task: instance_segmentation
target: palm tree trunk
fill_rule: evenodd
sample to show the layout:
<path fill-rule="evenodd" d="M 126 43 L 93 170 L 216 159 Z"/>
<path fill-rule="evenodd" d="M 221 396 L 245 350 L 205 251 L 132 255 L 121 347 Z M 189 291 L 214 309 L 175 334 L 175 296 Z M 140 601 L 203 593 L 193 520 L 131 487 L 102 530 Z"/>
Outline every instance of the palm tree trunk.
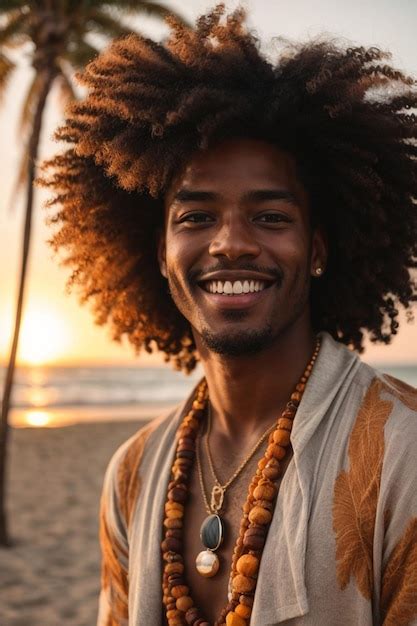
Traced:
<path fill-rule="evenodd" d="M 34 115 L 31 135 L 28 148 L 29 154 L 29 159 L 27 183 L 27 194 L 20 277 L 13 337 L 5 379 L 3 395 L 0 428 L 0 546 L 9 547 L 12 543 L 9 537 L 6 507 L 7 444 L 9 430 L 8 417 L 11 401 L 11 395 L 13 384 L 20 329 L 23 308 L 30 242 L 35 173 L 43 115 L 47 98 L 56 74 L 53 68 L 43 70 L 44 78 Z"/>

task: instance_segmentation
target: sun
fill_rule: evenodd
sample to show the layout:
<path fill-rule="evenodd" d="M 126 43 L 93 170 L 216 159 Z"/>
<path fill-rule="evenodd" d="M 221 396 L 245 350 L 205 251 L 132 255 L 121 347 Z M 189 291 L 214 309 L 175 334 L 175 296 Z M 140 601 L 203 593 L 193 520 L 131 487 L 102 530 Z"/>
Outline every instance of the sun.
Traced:
<path fill-rule="evenodd" d="M 63 320 L 58 313 L 50 309 L 45 309 L 37 308 L 28 310 L 23 319 L 20 339 L 19 340 L 19 358 L 20 362 L 30 365 L 39 365 L 46 364 L 63 356 L 69 344 L 69 331 Z"/>

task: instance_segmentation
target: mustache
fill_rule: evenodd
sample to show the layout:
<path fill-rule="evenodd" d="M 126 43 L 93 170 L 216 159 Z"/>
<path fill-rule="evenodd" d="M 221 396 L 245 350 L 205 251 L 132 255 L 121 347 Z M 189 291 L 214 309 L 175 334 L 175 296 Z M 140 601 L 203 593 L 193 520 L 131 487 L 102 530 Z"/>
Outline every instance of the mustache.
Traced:
<path fill-rule="evenodd" d="M 239 264 L 222 261 L 221 262 L 203 269 L 195 268 L 190 270 L 187 274 L 187 278 L 190 283 L 198 283 L 207 274 L 214 272 L 226 270 L 230 271 L 243 270 L 256 272 L 270 275 L 270 276 L 276 280 L 279 287 L 283 280 L 283 273 L 281 269 L 277 267 L 260 266 L 250 262 L 240 263 Z"/>

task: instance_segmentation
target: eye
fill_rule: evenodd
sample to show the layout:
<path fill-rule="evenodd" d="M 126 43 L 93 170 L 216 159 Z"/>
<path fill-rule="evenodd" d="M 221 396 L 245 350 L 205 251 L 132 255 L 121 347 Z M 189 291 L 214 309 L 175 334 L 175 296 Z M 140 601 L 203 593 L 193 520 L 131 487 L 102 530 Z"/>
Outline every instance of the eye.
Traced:
<path fill-rule="evenodd" d="M 194 224 L 209 223 L 213 221 L 213 218 L 208 213 L 202 212 L 195 212 L 191 213 L 187 213 L 179 218 L 179 223 L 190 223 Z"/>
<path fill-rule="evenodd" d="M 271 212 L 267 212 L 269 213 L 264 213 L 256 217 L 256 220 L 266 224 L 273 224 L 288 223 L 291 221 L 289 217 L 281 213 Z"/>

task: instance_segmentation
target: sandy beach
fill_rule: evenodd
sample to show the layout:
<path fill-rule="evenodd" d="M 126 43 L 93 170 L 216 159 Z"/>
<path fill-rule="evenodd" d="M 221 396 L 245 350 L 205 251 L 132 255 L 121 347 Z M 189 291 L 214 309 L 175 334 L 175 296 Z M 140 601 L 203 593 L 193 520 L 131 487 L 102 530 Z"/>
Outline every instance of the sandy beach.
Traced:
<path fill-rule="evenodd" d="M 98 541 L 98 515 L 101 487 L 106 466 L 114 450 L 141 426 L 141 422 L 124 421 L 120 422 L 82 424 L 58 428 L 36 428 L 12 429 L 9 462 L 9 524 L 15 547 L 0 550 L 0 626 L 94 626 L 96 621 L 100 571 L 100 553 Z"/>

